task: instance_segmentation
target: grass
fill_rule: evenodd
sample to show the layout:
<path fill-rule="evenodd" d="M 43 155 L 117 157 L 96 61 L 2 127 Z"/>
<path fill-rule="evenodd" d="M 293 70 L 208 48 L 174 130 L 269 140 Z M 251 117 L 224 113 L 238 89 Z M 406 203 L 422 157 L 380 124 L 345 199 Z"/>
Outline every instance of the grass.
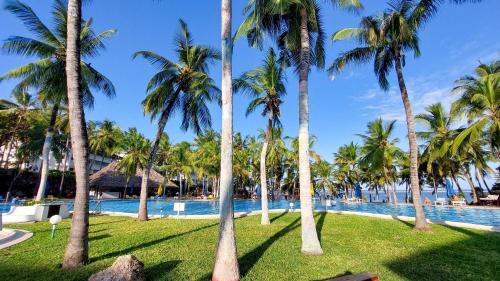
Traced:
<path fill-rule="evenodd" d="M 300 252 L 300 214 L 274 214 L 271 226 L 261 226 L 259 216 L 236 219 L 237 240 L 240 268 L 242 280 L 321 280 L 349 273 L 368 272 L 378 273 L 381 280 L 500 280 L 500 234 L 434 225 L 432 232 L 419 232 L 412 230 L 412 224 L 405 222 L 335 214 L 316 214 L 317 227 L 325 254 L 321 256 L 303 256 Z M 33 239 L 0 251 L 0 280 L 85 280 L 92 274 L 112 264 L 116 257 L 126 254 L 134 254 L 144 263 L 148 280 L 208 280 L 212 269 L 218 225 L 216 220 L 184 220 L 166 219 L 138 222 L 131 218 L 99 216 L 90 218 L 90 263 L 85 267 L 75 270 L 64 270 L 60 268 L 71 222 L 67 219 L 60 224 L 54 241 L 50 237 L 51 226 L 46 222 L 13 226 L 34 232 Z"/>

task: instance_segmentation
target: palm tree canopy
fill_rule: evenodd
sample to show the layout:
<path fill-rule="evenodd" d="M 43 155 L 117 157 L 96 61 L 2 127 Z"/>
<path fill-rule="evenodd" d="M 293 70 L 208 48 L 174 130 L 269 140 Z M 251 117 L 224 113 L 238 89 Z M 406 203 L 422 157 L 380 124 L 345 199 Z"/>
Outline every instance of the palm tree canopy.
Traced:
<path fill-rule="evenodd" d="M 149 51 L 141 51 L 134 53 L 133 58 L 142 57 L 158 68 L 159 71 L 151 78 L 147 86 L 147 95 L 142 103 L 145 114 L 149 114 L 152 120 L 160 116 L 171 117 L 177 110 L 181 110 L 182 116 L 182 122 L 181 127 L 184 131 L 191 127 L 197 134 L 201 132 L 203 128 L 211 126 L 211 117 L 207 106 L 207 102 L 215 101 L 220 101 L 220 91 L 213 80 L 209 75 L 209 65 L 217 60 L 220 60 L 220 53 L 209 47 L 194 44 L 186 23 L 180 19 L 180 30 L 175 39 L 177 59 L 177 63 L 170 60 L 156 53 Z"/>
<path fill-rule="evenodd" d="M 281 114 L 280 107 L 283 102 L 283 98 L 286 93 L 286 89 L 285 85 L 286 81 L 285 70 L 282 65 L 278 61 L 274 49 L 270 48 L 264 61 L 262 66 L 244 73 L 237 79 L 233 81 L 234 90 L 246 93 L 254 98 L 250 103 L 247 109 L 246 116 L 255 111 L 258 107 L 262 107 L 262 116 L 270 115 L 272 118 L 273 126 L 277 127 L 281 127 L 280 118 Z"/>
<path fill-rule="evenodd" d="M 49 29 L 28 5 L 16 0 L 7 1 L 5 8 L 19 18 L 33 35 L 34 38 L 18 36 L 12 36 L 5 40 L 0 49 L 5 53 L 37 58 L 37 60 L 9 71 L 0 77 L 0 81 L 7 79 L 20 79 L 13 92 L 23 92 L 31 88 L 37 89 L 41 100 L 57 103 L 66 101 L 66 76 L 65 65 L 66 57 L 67 15 L 67 8 L 63 0 L 54 1 L 52 13 L 55 28 Z M 85 61 L 98 55 L 105 47 L 104 41 L 117 32 L 112 29 L 96 34 L 92 28 L 92 19 L 82 22 L 81 33 L 81 52 L 82 92 L 84 104 L 89 107 L 93 106 L 94 101 L 92 90 L 99 91 L 109 97 L 115 96 L 115 89 L 111 81 Z"/>

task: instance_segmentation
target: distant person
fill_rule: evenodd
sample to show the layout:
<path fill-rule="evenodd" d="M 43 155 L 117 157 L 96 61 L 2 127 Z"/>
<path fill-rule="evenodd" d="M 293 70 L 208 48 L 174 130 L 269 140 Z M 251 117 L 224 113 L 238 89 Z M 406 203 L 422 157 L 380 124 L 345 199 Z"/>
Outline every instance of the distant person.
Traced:
<path fill-rule="evenodd" d="M 425 197 L 424 204 L 428 206 L 430 206 L 432 204 L 430 199 L 428 198 L 430 197 Z"/>

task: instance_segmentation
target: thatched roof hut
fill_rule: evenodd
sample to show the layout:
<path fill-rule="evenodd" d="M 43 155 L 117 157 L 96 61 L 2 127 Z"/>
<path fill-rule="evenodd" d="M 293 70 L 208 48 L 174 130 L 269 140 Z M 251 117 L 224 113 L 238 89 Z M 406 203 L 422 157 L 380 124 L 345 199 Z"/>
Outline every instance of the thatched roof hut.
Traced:
<path fill-rule="evenodd" d="M 90 187 L 95 187 L 101 190 L 105 189 L 110 190 L 122 190 L 126 186 L 133 189 L 140 188 L 142 179 L 143 169 L 138 168 L 135 176 L 130 177 L 129 181 L 127 186 L 127 177 L 118 167 L 118 161 L 114 161 L 102 169 L 90 176 Z M 150 190 L 157 188 L 164 183 L 164 177 L 157 172 L 151 169 L 148 185 L 151 189 Z M 163 188 L 179 188 L 176 184 L 169 180 Z"/>

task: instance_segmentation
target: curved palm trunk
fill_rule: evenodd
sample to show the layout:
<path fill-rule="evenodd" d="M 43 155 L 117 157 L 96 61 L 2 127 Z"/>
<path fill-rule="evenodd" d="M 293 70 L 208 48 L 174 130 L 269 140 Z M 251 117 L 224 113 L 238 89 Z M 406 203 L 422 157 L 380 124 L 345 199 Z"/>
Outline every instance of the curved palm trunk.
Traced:
<path fill-rule="evenodd" d="M 464 173 L 465 177 L 469 184 L 471 188 L 473 195 L 473 204 L 475 205 L 479 204 L 479 197 L 471 176 L 468 167 L 466 167 L 464 168 L 465 172 Z"/>
<path fill-rule="evenodd" d="M 410 155 L 410 180 L 412 192 L 412 197 L 416 215 L 415 224 L 415 229 L 420 230 L 425 230 L 431 228 L 426 220 L 421 201 L 418 173 L 418 149 L 416 139 L 414 116 L 412 110 L 411 104 L 404 80 L 400 58 L 400 51 L 397 49 L 395 62 L 398 81 L 405 110 L 407 126 Z"/>
<path fill-rule="evenodd" d="M 269 217 L 268 200 L 267 178 L 266 171 L 266 160 L 268 145 L 270 141 L 271 136 L 272 124 L 273 115 L 270 111 L 269 118 L 266 133 L 265 139 L 263 145 L 260 157 L 260 171 L 261 193 L 261 202 L 262 208 L 261 223 L 263 225 L 269 225 L 270 223 Z"/>
<path fill-rule="evenodd" d="M 463 192 L 460 185 L 457 180 L 454 172 L 452 168 L 450 169 L 451 171 L 451 175 L 452 179 L 457 187 L 457 189 L 458 189 L 460 193 L 464 193 Z"/>
<path fill-rule="evenodd" d="M 14 141 L 14 134 L 8 143 L 6 148 L 5 149 L 3 157 L 2 155 L 3 163 L 3 167 L 6 169 L 10 168 L 9 167 L 9 160 L 11 151 Z"/>
<path fill-rule="evenodd" d="M 81 16 L 81 0 L 68 0 L 68 8 L 66 65 L 68 105 L 71 138 L 74 160 L 76 183 L 76 192 L 72 222 L 69 239 L 64 258 L 63 264 L 63 268 L 74 268 L 86 264 L 88 260 L 88 237 L 89 215 L 89 204 L 88 200 L 89 188 L 88 182 L 89 178 L 88 173 L 88 143 L 81 88 L 80 55 L 80 38 Z"/>
<path fill-rule="evenodd" d="M 310 53 L 308 26 L 308 17 L 306 9 L 304 8 L 300 10 L 301 22 L 300 32 L 301 42 L 299 78 L 299 181 L 300 191 L 301 213 L 302 246 L 301 250 L 303 254 L 310 255 L 322 255 L 323 253 L 318 237 L 313 214 L 313 209 L 311 195 L 311 181 L 309 157 L 309 129 L 308 98 L 308 80 Z"/>
<path fill-rule="evenodd" d="M 232 133 L 233 129 L 232 120 L 232 57 L 231 19 L 232 15 L 232 0 L 221 0 L 221 27 L 222 61 L 222 119 L 221 148 L 220 195 L 220 221 L 214 268 L 212 276 L 212 280 L 217 281 L 231 281 L 240 279 L 237 256 L 234 223 L 233 194 L 233 175 L 232 166 L 233 148 Z"/>
<path fill-rule="evenodd" d="M 69 154 L 69 145 L 70 139 L 68 136 L 65 147 L 66 149 L 65 155 L 63 159 L 63 167 L 61 176 L 61 180 L 59 188 L 59 196 L 62 196 L 63 194 L 63 190 L 65 177 L 65 173 L 67 169 L 67 165 Z"/>
<path fill-rule="evenodd" d="M 14 177 L 9 185 L 6 195 L 5 199 L 5 203 L 8 203 L 10 198 L 11 191 L 13 187 L 15 182 L 19 177 L 22 174 L 23 170 L 20 165 L 18 172 Z"/>
<path fill-rule="evenodd" d="M 49 125 L 47 130 L 43 147 L 42 152 L 42 166 L 39 185 L 37 195 L 35 200 L 40 201 L 44 198 L 46 190 L 48 176 L 49 170 L 49 159 L 54 131 L 55 124 L 59 108 L 58 104 L 54 105 L 51 113 L 51 117 Z"/>
<path fill-rule="evenodd" d="M 147 202 L 148 192 L 148 183 L 151 169 L 156 158 L 159 145 L 168 117 L 163 109 L 163 113 L 160 118 L 158 125 L 158 130 L 154 141 L 152 145 L 150 155 L 146 166 L 143 170 L 141 185 L 140 198 L 138 217 L 138 221 L 144 221 L 148 220 Z"/>
<path fill-rule="evenodd" d="M 480 171 L 477 171 L 478 173 L 479 178 L 481 179 L 483 183 L 489 194 L 493 194 L 492 191 L 486 181 L 483 175 Z"/>

